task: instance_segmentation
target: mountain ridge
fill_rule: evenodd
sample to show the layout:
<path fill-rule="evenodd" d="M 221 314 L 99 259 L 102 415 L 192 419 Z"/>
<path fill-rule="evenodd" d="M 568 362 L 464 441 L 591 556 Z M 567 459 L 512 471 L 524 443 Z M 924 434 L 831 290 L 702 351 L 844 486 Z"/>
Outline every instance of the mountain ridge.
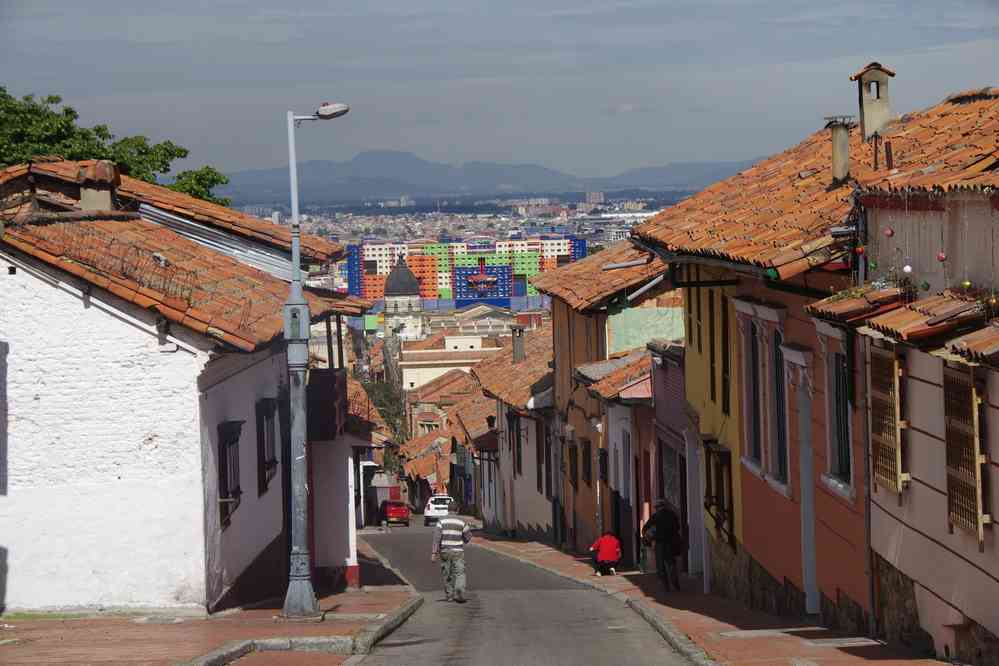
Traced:
<path fill-rule="evenodd" d="M 592 178 L 579 177 L 536 164 L 471 161 L 455 165 L 426 160 L 410 152 L 389 150 L 375 150 L 360 152 L 348 161 L 313 160 L 299 163 L 298 175 L 302 200 L 320 204 L 337 202 L 392 198 L 406 195 L 417 198 L 472 195 L 499 196 L 517 193 L 553 193 L 627 189 L 673 190 L 697 190 L 715 181 L 732 175 L 752 164 L 753 160 L 717 162 L 680 162 L 630 169 L 612 177 Z M 286 168 L 244 170 L 228 174 L 230 183 L 218 189 L 218 194 L 232 198 L 236 204 L 260 204 L 288 200 L 288 174 Z"/>

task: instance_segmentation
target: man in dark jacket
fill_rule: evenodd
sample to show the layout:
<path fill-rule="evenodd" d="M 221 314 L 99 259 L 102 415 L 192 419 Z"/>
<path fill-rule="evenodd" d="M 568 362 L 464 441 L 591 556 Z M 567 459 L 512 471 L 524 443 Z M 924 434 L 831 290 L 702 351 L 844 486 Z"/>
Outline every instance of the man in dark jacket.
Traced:
<path fill-rule="evenodd" d="M 680 521 L 676 514 L 664 500 L 658 500 L 655 505 L 656 511 L 642 528 L 642 536 L 644 540 L 654 540 L 655 546 L 657 571 L 667 590 L 672 586 L 678 591 L 680 590 L 676 557 L 682 546 L 682 540 L 680 532 Z"/>

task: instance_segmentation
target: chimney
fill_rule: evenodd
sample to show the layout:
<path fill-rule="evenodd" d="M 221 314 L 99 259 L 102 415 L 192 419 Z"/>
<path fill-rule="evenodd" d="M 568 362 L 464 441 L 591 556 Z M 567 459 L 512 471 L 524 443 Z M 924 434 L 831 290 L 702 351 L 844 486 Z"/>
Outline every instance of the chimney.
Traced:
<path fill-rule="evenodd" d="M 843 182 L 849 177 L 850 169 L 849 140 L 849 130 L 853 120 L 850 116 L 834 116 L 825 118 L 827 122 L 826 127 L 831 130 L 832 146 L 832 184 L 837 185 Z"/>
<path fill-rule="evenodd" d="M 516 364 L 522 362 L 526 357 L 524 343 L 524 334 L 525 330 L 523 326 L 517 325 L 511 326 L 513 363 Z"/>
<path fill-rule="evenodd" d="M 105 160 L 100 160 L 80 168 L 77 177 L 80 183 L 80 208 L 85 211 L 106 211 L 113 210 L 113 194 L 115 189 L 120 183 L 120 174 L 115 164 Z"/>
<path fill-rule="evenodd" d="M 883 66 L 877 62 L 872 62 L 850 77 L 850 81 L 857 81 L 858 85 L 859 113 L 861 130 L 865 141 L 875 134 L 879 133 L 891 119 L 890 99 L 888 92 L 888 80 L 895 76 L 895 72 Z"/>

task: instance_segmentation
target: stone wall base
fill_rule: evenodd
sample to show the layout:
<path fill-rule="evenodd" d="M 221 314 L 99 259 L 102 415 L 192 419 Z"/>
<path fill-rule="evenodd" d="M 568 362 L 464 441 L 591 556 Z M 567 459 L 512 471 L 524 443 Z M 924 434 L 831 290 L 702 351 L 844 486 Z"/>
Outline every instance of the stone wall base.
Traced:
<path fill-rule="evenodd" d="M 788 579 L 778 580 L 757 561 L 738 543 L 734 551 L 727 542 L 719 541 L 712 536 L 706 541 L 710 552 L 711 592 L 743 603 L 751 608 L 779 616 L 801 617 L 806 615 L 805 594 Z M 824 625 L 854 633 L 865 634 L 866 630 L 867 615 L 859 604 L 840 592 L 834 601 L 822 595 L 821 606 L 821 620 Z"/>
<path fill-rule="evenodd" d="M 902 645 L 922 655 L 941 658 L 978 666 L 999 664 L 999 638 L 985 628 L 969 619 L 959 626 L 941 627 L 929 627 L 939 634 L 949 635 L 953 638 L 942 646 L 943 654 L 937 653 L 933 637 L 921 621 L 916 594 L 917 583 L 875 553 L 875 561 L 878 598 L 877 629 L 878 637 L 890 644 Z"/>

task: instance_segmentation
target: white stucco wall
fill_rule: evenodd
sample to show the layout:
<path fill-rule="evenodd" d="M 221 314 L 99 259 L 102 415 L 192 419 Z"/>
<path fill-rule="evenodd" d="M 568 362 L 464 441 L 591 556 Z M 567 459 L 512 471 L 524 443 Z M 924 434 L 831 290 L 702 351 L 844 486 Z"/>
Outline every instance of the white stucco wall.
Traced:
<path fill-rule="evenodd" d="M 207 552 L 207 581 L 209 602 L 215 603 L 263 550 L 280 535 L 282 527 L 281 465 L 285 463 L 281 458 L 280 417 L 275 418 L 278 470 L 263 495 L 258 494 L 258 467 L 256 405 L 259 400 L 279 397 L 287 376 L 287 360 L 283 351 L 269 350 L 252 355 L 227 354 L 214 360 L 206 367 L 201 379 L 201 429 L 203 445 L 202 455 L 206 478 L 204 499 Z M 221 529 L 218 499 L 218 424 L 224 421 L 244 421 L 239 439 L 240 502 L 225 529 Z"/>
<path fill-rule="evenodd" d="M 320 567 L 342 568 L 356 565 L 356 513 L 354 503 L 353 445 L 363 445 L 363 442 L 346 433 L 335 441 L 313 445 L 312 450 L 315 534 L 315 564 Z"/>
<path fill-rule="evenodd" d="M 206 359 L 207 341 L 180 331 L 160 345 L 153 316 L 110 295 L 83 296 L 76 280 L 30 269 L 19 261 L 15 275 L 8 274 L 13 261 L 0 253 L 0 349 L 6 349 L 6 361 L 0 360 L 0 396 L 6 395 L 6 428 L 0 418 L 0 444 L 0 493 L 0 555 L 6 554 L 6 581 L 0 580 L 1 603 L 10 608 L 149 606 L 204 606 L 204 536 L 200 438 L 196 378 Z"/>
<path fill-rule="evenodd" d="M 537 482 L 537 467 L 539 454 L 543 463 L 544 454 L 543 441 L 539 447 L 535 420 L 525 417 L 519 418 L 522 435 L 522 453 L 523 457 L 521 474 L 515 474 L 514 451 L 510 449 L 507 428 L 506 406 L 500 403 L 497 421 L 499 444 L 499 468 L 505 491 L 504 495 L 506 502 L 503 506 L 501 523 L 505 529 L 525 530 L 531 533 L 549 531 L 552 526 L 551 503 L 544 493 L 544 485 L 538 493 Z"/>

